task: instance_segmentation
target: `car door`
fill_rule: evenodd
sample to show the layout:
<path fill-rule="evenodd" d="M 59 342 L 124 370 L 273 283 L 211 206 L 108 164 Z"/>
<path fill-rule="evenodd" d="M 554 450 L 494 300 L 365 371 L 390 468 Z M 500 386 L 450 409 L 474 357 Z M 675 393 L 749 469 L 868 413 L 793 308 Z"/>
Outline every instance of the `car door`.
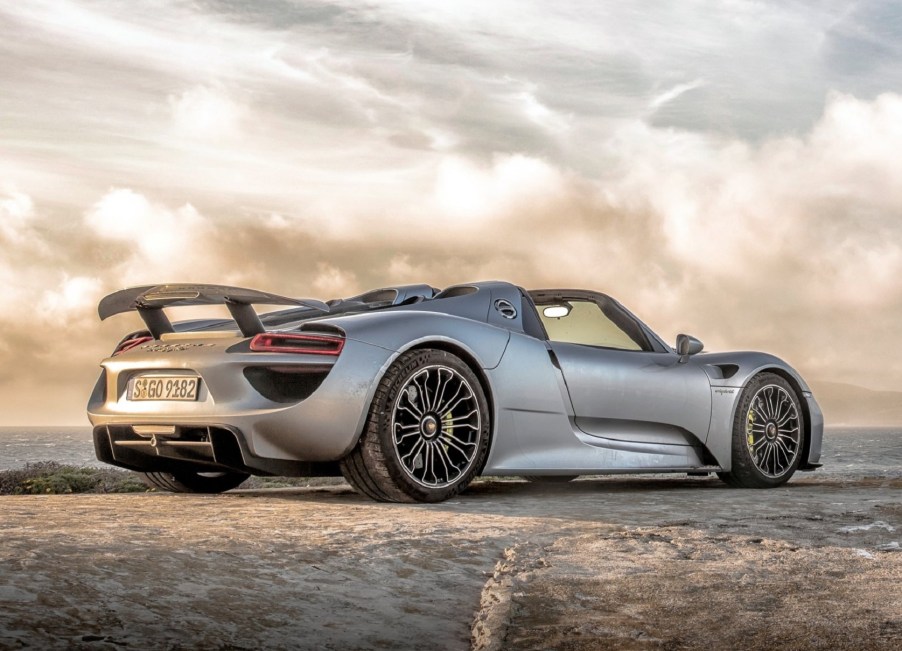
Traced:
<path fill-rule="evenodd" d="M 548 335 L 548 345 L 562 372 L 571 399 L 577 428 L 589 435 L 650 446 L 661 445 L 691 445 L 706 441 L 711 417 L 711 391 L 707 375 L 696 363 L 688 363 L 661 342 L 651 331 L 612 299 L 592 293 L 581 292 L 568 295 L 564 293 L 550 301 L 539 302 L 537 308 Z"/>

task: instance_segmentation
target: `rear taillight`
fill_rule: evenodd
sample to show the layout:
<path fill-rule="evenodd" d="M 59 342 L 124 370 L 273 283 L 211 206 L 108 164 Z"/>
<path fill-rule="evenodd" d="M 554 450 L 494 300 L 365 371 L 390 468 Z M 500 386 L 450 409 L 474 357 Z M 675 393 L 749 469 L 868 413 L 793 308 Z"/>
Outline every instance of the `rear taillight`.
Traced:
<path fill-rule="evenodd" d="M 342 351 L 345 341 L 343 337 L 326 335 L 275 333 L 262 333 L 254 336 L 250 343 L 250 350 L 257 352 L 268 352 L 323 355 L 338 356 Z"/>
<path fill-rule="evenodd" d="M 123 353 L 149 341 L 153 341 L 153 336 L 137 336 L 123 340 L 117 347 L 111 355 L 114 356 Z"/>

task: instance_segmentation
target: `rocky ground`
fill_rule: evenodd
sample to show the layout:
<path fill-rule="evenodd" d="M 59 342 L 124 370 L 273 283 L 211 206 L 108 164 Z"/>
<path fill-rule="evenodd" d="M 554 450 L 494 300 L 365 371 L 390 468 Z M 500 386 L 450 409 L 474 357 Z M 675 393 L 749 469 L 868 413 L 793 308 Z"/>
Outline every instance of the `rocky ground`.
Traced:
<path fill-rule="evenodd" d="M 589 478 L 565 485 L 539 485 L 518 481 L 484 481 L 450 502 L 431 506 L 375 504 L 342 487 L 232 491 L 215 497 L 162 494 L 18 496 L 0 497 L 0 648 L 311 649 L 902 649 L 902 480 L 799 476 L 784 488 L 768 491 L 732 490 L 713 478 Z"/>

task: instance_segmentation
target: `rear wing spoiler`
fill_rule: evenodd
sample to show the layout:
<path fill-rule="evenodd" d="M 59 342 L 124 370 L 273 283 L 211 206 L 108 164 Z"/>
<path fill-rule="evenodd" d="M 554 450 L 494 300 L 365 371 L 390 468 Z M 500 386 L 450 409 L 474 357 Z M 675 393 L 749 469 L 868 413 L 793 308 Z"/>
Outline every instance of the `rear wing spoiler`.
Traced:
<path fill-rule="evenodd" d="M 154 337 L 158 340 L 163 334 L 175 331 L 163 311 L 163 307 L 225 304 L 243 335 L 249 337 L 266 331 L 252 304 L 293 305 L 307 307 L 326 313 L 330 312 L 329 305 L 315 299 L 291 298 L 251 289 L 217 285 L 179 284 L 165 284 L 127 288 L 108 295 L 99 302 L 98 311 L 101 320 L 117 314 L 133 311 L 137 311 Z"/>

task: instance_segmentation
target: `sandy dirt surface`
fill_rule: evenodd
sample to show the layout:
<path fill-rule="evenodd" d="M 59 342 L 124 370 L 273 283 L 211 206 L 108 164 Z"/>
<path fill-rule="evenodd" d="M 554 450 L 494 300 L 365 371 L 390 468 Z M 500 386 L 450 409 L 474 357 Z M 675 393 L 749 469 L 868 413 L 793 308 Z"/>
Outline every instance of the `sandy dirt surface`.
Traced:
<path fill-rule="evenodd" d="M 603 478 L 550 487 L 511 481 L 481 481 L 453 501 L 431 506 L 375 504 L 343 487 L 242 491 L 216 496 L 153 494 L 2 497 L 0 508 L 0 648 L 309 649 L 902 649 L 902 479 L 842 479 L 802 475 L 785 487 L 768 491 L 732 490 L 713 478 Z"/>

